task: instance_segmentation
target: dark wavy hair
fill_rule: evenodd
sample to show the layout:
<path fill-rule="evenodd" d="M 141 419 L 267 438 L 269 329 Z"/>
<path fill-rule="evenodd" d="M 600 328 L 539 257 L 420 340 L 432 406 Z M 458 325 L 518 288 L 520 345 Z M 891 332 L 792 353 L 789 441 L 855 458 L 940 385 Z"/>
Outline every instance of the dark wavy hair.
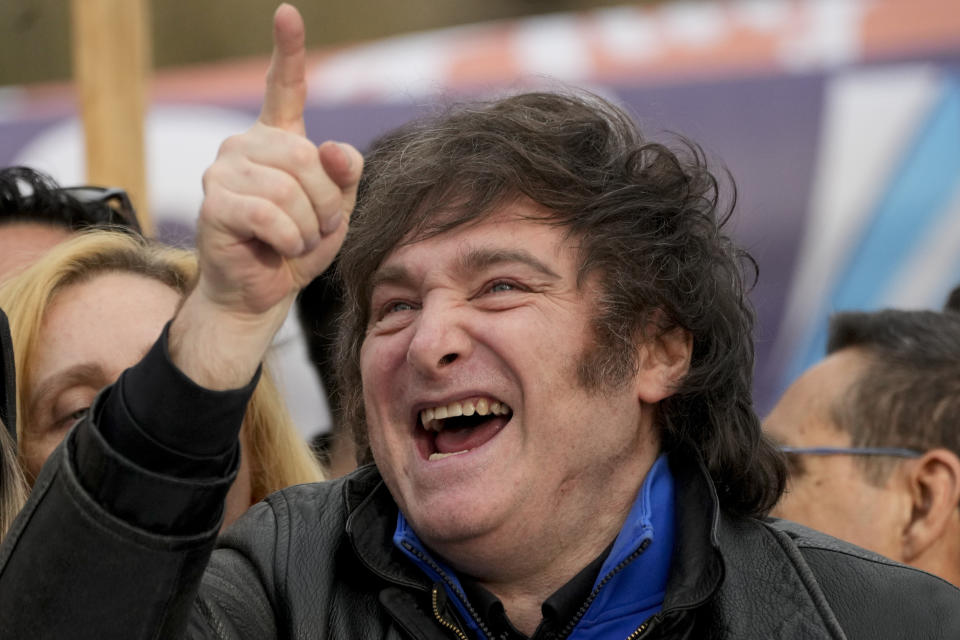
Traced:
<path fill-rule="evenodd" d="M 368 457 L 359 356 L 368 321 L 371 276 L 390 252 L 400 244 L 428 237 L 483 217 L 512 200 L 525 197 L 551 212 L 543 222 L 563 227 L 581 246 L 580 277 L 599 272 L 602 299 L 593 322 L 596 345 L 580 368 L 581 383 L 594 390 L 626 382 L 638 368 L 636 344 L 652 324 L 663 332 L 679 326 L 693 334 L 692 366 L 672 397 L 660 402 L 658 418 L 665 450 L 694 449 L 705 461 L 726 511 L 741 515 L 764 515 L 782 492 L 786 472 L 782 458 L 764 438 L 751 404 L 753 311 L 747 299 L 742 266 L 748 265 L 756 276 L 756 264 L 721 231 L 734 206 L 721 207 L 718 183 L 698 146 L 683 140 L 678 151 L 642 138 L 630 116 L 608 102 L 590 93 L 529 93 L 489 102 L 458 105 L 395 130 L 375 142 L 367 157 L 357 205 L 338 268 L 347 291 L 339 347 L 343 418 L 353 429 L 363 456 Z"/>
<path fill-rule="evenodd" d="M 123 212 L 113 208 L 104 200 L 78 197 L 84 192 L 99 189 L 95 187 L 63 188 L 48 175 L 40 171 L 24 166 L 0 167 L 0 224 L 23 222 L 39 223 L 63 228 L 71 231 L 106 227 L 130 233 L 139 233 L 140 229 L 132 209 Z"/>

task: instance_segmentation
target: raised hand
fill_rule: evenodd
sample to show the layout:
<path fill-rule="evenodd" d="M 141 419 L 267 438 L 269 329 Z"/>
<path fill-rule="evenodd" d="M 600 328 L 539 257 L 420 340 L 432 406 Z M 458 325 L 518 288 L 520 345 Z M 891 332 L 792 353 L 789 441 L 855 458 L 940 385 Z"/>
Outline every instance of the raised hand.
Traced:
<path fill-rule="evenodd" d="M 363 158 L 351 147 L 327 141 L 318 149 L 304 135 L 303 113 L 306 95 L 303 21 L 293 6 L 281 5 L 275 15 L 273 52 L 262 111 L 257 123 L 248 131 L 225 141 L 214 164 L 204 174 L 205 197 L 198 225 L 198 243 L 201 259 L 201 286 L 210 299 L 234 311 L 261 313 L 300 289 L 331 263 L 346 234 L 346 220 L 353 207 Z"/>
<path fill-rule="evenodd" d="M 363 160 L 359 152 L 349 145 L 327 141 L 318 148 L 304 136 L 303 112 L 306 98 L 304 27 L 299 13 L 290 5 L 280 5 L 274 16 L 274 49 L 267 77 L 263 107 L 257 122 L 249 130 L 226 140 L 203 179 L 205 195 L 198 222 L 197 242 L 200 262 L 200 278 L 171 329 L 171 356 L 184 373 L 208 388 L 226 388 L 243 385 L 256 368 L 273 334 L 282 322 L 297 291 L 329 266 L 343 242 L 354 203 Z"/>

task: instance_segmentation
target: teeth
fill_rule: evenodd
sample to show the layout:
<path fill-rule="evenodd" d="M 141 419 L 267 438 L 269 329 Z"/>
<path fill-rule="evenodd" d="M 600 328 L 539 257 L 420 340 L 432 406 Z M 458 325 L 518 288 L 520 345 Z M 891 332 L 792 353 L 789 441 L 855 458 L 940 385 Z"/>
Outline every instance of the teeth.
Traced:
<path fill-rule="evenodd" d="M 510 407 L 504 403 L 483 398 L 474 401 L 468 400 L 461 402 L 453 402 L 448 405 L 435 407 L 422 410 L 420 414 L 421 424 L 428 430 L 440 431 L 443 427 L 442 421 L 447 418 L 461 416 L 484 415 L 508 415 L 511 411 Z"/>
<path fill-rule="evenodd" d="M 469 452 L 469 449 L 460 451 L 448 453 L 443 453 L 437 452 L 433 453 L 429 456 L 429 460 L 433 461 L 442 459 L 448 457 L 459 455 L 465 453 Z"/>

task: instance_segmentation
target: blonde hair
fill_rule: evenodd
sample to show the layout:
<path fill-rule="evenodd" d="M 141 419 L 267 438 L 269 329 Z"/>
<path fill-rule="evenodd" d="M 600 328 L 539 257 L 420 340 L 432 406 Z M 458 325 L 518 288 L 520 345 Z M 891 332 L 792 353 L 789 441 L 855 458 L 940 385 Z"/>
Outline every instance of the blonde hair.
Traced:
<path fill-rule="evenodd" d="M 19 465 L 14 454 L 14 444 L 7 432 L 6 426 L 0 420 L 0 540 L 2 540 L 10 526 L 22 507 L 26 500 L 28 488 Z"/>
<path fill-rule="evenodd" d="M 131 234 L 93 229 L 79 234 L 55 247 L 27 269 L 0 286 L 0 306 L 8 315 L 20 385 L 17 392 L 18 441 L 23 442 L 23 427 L 30 422 L 27 399 L 31 392 L 26 382 L 31 379 L 31 356 L 39 335 L 46 310 L 58 292 L 69 285 L 80 283 L 106 272 L 126 272 L 153 278 L 186 296 L 199 272 L 194 252 L 161 245 Z M 272 492 L 287 486 L 326 479 L 324 473 L 305 442 L 296 430 L 284 402 L 265 367 L 259 382 L 248 405 L 242 432 L 243 453 L 250 461 L 252 503 L 258 502 Z"/>

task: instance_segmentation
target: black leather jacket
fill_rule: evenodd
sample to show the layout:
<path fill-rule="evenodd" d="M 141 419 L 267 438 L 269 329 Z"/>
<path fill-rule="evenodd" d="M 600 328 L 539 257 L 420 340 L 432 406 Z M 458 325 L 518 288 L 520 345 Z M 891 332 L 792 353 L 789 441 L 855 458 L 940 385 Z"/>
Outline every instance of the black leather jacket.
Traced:
<path fill-rule="evenodd" d="M 29 503 L 0 548 L 0 634 L 4 638 L 319 638 L 401 638 L 446 639 L 467 637 L 442 589 L 432 584 L 391 545 L 397 508 L 374 467 L 364 467 L 341 481 L 287 488 L 254 507 L 217 541 L 215 529 L 188 536 L 145 531 L 104 510 L 80 484 L 75 466 L 77 433 L 86 430 L 103 455 L 116 455 L 85 421 L 53 455 L 37 482 Z M 663 609 L 632 637 L 689 639 L 960 638 L 960 591 L 939 579 L 790 523 L 731 518 L 720 510 L 712 484 L 698 462 L 671 457 L 676 484 L 678 526 L 673 564 Z M 147 472 L 130 463 L 113 469 L 103 482 L 169 484 L 171 491 L 200 491 L 171 478 L 146 478 Z M 157 505 L 133 504 L 131 509 L 149 509 Z"/>

